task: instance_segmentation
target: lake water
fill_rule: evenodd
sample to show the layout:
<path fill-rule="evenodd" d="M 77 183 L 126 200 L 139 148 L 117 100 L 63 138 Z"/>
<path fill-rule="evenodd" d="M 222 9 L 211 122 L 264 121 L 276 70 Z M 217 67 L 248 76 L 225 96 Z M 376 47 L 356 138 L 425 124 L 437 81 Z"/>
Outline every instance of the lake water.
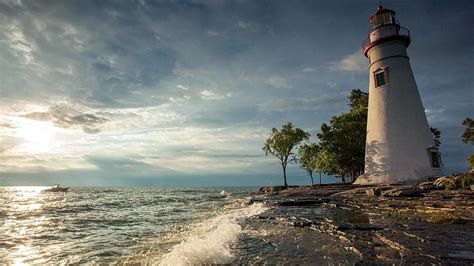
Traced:
<path fill-rule="evenodd" d="M 229 263 L 235 261 L 235 247 L 243 229 L 238 223 L 242 220 L 263 212 L 268 208 L 260 204 L 249 204 L 249 193 L 257 191 L 257 188 L 189 189 L 141 188 L 72 188 L 67 192 L 44 192 L 45 187 L 0 187 L 0 262 L 8 264 L 108 263 L 144 263 L 168 265 L 177 265 L 189 263 Z"/>

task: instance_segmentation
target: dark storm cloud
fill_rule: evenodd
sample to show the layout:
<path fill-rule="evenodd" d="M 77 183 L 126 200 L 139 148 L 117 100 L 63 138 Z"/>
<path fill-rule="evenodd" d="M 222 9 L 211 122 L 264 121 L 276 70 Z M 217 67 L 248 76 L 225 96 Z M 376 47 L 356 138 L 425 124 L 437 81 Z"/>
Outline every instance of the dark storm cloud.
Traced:
<path fill-rule="evenodd" d="M 83 113 L 70 107 L 66 106 L 53 106 L 48 109 L 48 112 L 38 112 L 28 113 L 22 116 L 31 119 L 41 121 L 51 121 L 55 124 L 53 125 L 64 128 L 80 128 L 86 133 L 91 134 L 100 133 L 99 125 L 104 123 L 109 120 L 104 117 L 98 116 L 94 114 L 87 113 Z"/>

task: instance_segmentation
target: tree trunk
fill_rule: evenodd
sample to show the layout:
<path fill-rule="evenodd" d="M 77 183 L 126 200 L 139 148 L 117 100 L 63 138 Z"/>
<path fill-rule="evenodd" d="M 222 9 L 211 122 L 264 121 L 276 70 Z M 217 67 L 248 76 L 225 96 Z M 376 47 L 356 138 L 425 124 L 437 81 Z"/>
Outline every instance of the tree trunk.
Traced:
<path fill-rule="evenodd" d="M 309 174 L 311 178 L 311 184 L 314 185 L 313 176 L 311 171 Z"/>
<path fill-rule="evenodd" d="M 284 186 L 286 187 L 288 186 L 287 182 L 286 171 L 286 167 L 283 163 L 282 165 L 283 172 L 284 182 Z"/>
<path fill-rule="evenodd" d="M 322 183 L 321 175 L 321 172 L 319 172 L 319 183 L 320 187 Z"/>
<path fill-rule="evenodd" d="M 344 175 L 341 175 L 342 182 L 345 183 L 345 179 Z"/>

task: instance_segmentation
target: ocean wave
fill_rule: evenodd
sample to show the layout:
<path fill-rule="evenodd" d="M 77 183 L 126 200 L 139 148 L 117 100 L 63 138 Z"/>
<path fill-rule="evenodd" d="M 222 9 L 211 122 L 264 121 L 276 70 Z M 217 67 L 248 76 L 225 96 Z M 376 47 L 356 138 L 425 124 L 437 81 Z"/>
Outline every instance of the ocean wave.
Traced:
<path fill-rule="evenodd" d="M 174 246 L 169 253 L 165 254 L 161 260 L 160 265 L 171 265 L 175 266 L 179 265 L 198 264 L 217 264 L 232 263 L 233 257 L 231 248 L 233 243 L 237 241 L 238 237 L 242 232 L 242 227 L 237 223 L 241 220 L 264 212 L 267 208 L 260 204 L 253 204 L 243 208 L 237 209 L 217 216 L 217 217 L 207 220 L 197 225 L 192 233 L 179 244 Z"/>

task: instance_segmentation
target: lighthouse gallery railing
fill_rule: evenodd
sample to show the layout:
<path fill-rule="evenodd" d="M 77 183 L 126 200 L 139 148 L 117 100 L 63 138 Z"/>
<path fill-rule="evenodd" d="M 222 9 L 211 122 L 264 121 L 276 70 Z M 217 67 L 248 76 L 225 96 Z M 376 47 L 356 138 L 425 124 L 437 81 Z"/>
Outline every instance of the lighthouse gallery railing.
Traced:
<path fill-rule="evenodd" d="M 375 38 L 370 38 L 370 36 L 366 38 L 362 45 L 362 47 L 364 51 L 375 42 L 379 42 L 378 41 L 386 38 L 390 38 L 396 36 L 410 38 L 410 32 L 407 28 L 401 27 L 400 28 L 397 33 L 393 33 L 388 36 L 385 36 L 374 39 Z"/>

